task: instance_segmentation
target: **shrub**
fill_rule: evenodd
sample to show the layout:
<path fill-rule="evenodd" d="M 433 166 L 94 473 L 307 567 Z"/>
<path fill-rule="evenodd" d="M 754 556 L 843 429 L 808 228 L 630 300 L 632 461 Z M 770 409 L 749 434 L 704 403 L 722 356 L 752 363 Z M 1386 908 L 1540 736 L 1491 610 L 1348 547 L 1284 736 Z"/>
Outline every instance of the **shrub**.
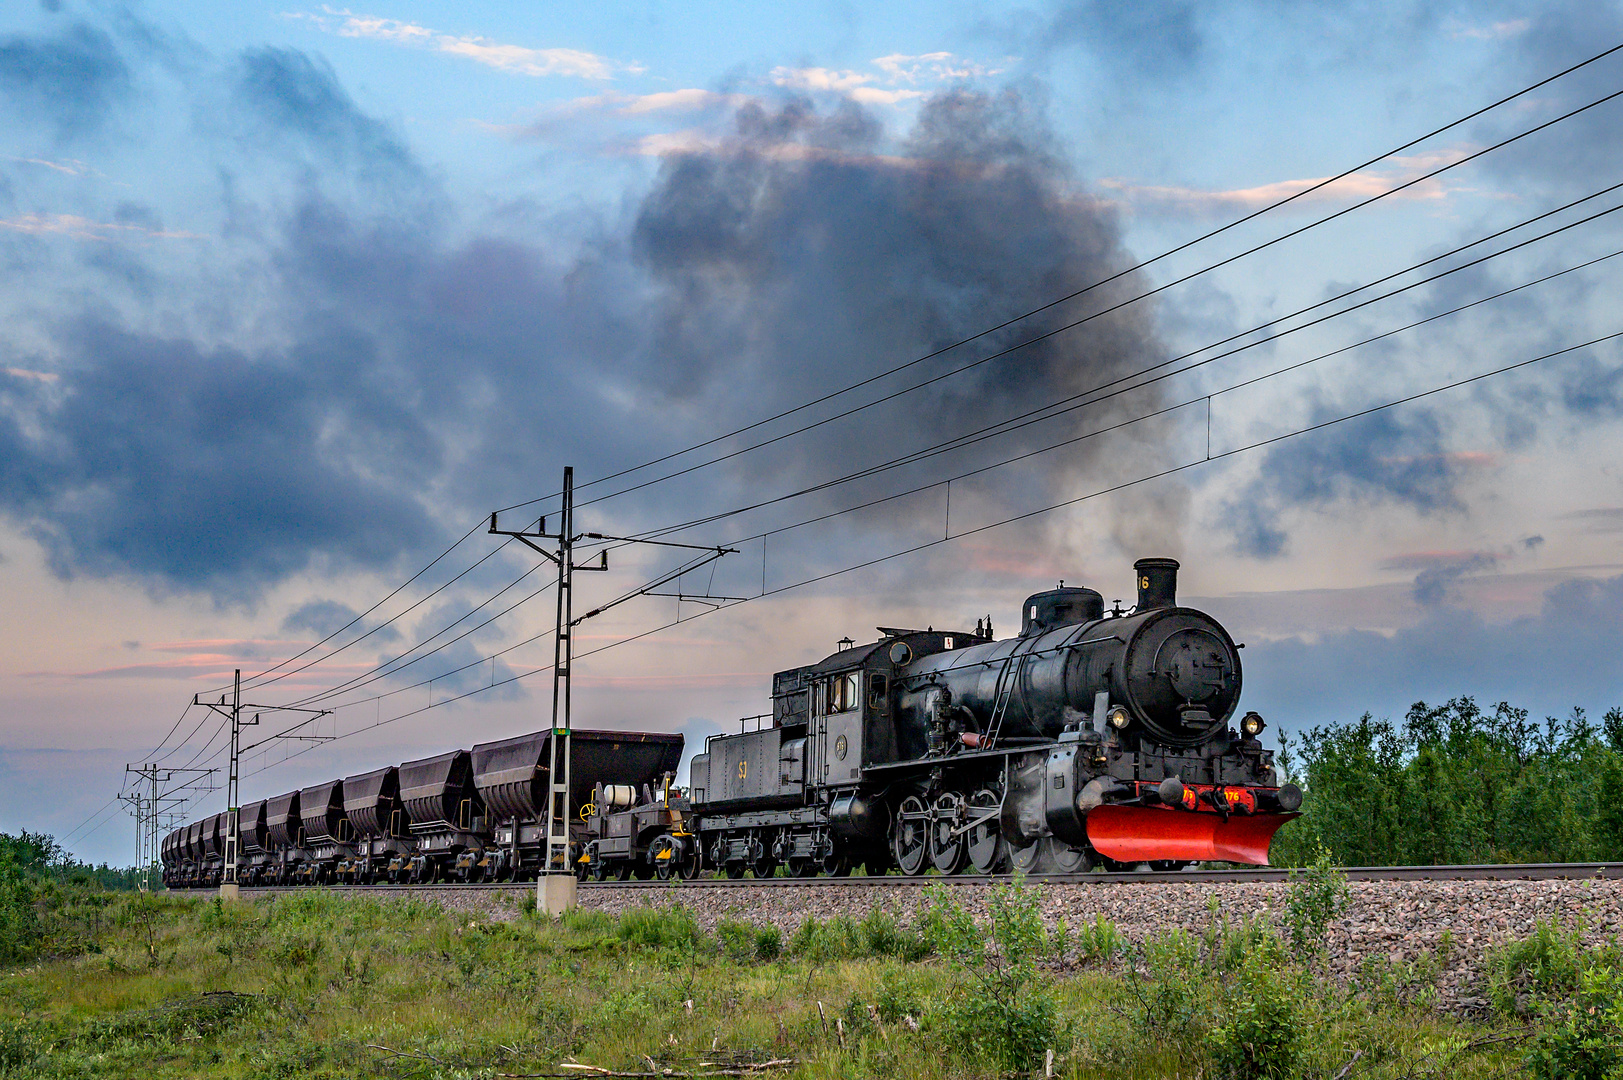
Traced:
<path fill-rule="evenodd" d="M 1047 994 L 1033 988 L 1024 987 L 1012 997 L 1003 997 L 994 983 L 977 982 L 947 1003 L 940 1014 L 940 1029 L 950 1047 L 960 1056 L 971 1061 L 996 1066 L 1001 1070 L 1028 1072 L 1042 1062 L 1046 1050 L 1053 1046 L 1058 1027 L 1054 1002 Z"/>
<path fill-rule="evenodd" d="M 1253 953 L 1234 980 L 1227 982 L 1220 1022 L 1204 1038 L 1217 1074 L 1237 1080 L 1270 1080 L 1291 1075 L 1300 1052 L 1299 1022 L 1292 1004 L 1290 989 L 1277 969 L 1262 953 Z"/>
<path fill-rule="evenodd" d="M 1054 1043 L 1058 1028 L 1055 1005 L 1036 970 L 1035 962 L 1047 953 L 1048 943 L 1038 905 L 1038 894 L 1019 884 L 995 888 L 989 900 L 990 933 L 981 932 L 970 915 L 941 887 L 933 887 L 926 931 L 953 963 L 974 975 L 940 1010 L 940 1027 L 949 1048 L 961 1058 L 1007 1070 L 1025 1071 L 1034 1067 Z M 994 948 L 984 946 L 987 938 Z"/>
<path fill-rule="evenodd" d="M 917 1018 L 923 1015 L 924 1004 L 911 983 L 904 978 L 901 973 L 893 969 L 887 969 L 881 976 L 874 1004 L 880 1020 L 886 1023 L 896 1023 L 909 1016 Z"/>
<path fill-rule="evenodd" d="M 615 928 L 615 920 L 611 915 L 600 910 L 579 907 L 575 907 L 563 913 L 559 918 L 559 924 L 562 928 L 578 933 L 588 935 L 606 933 Z M 529 899 L 534 899 L 534 894 L 529 894 Z"/>
<path fill-rule="evenodd" d="M 1303 874 L 1294 875 L 1287 893 L 1285 909 L 1285 924 L 1293 951 L 1302 958 L 1317 955 L 1323 948 L 1324 938 L 1330 924 L 1344 912 L 1350 901 L 1350 891 L 1345 874 L 1337 866 L 1330 851 L 1321 844 L 1318 848 L 1313 862 Z"/>
<path fill-rule="evenodd" d="M 754 939 L 755 956 L 758 960 L 767 961 L 775 960 L 781 956 L 783 949 L 782 934 L 776 925 L 769 924 L 756 929 Z"/>
<path fill-rule="evenodd" d="M 1125 950 L 1128 960 L 1124 972 L 1123 992 L 1127 1000 L 1127 1014 L 1135 1030 L 1155 1041 L 1183 1045 L 1199 1037 L 1203 1004 L 1211 982 L 1203 969 L 1198 942 L 1184 930 L 1175 929 L 1146 940 L 1142 946 Z"/>
<path fill-rule="evenodd" d="M 1528 1070 L 1539 1080 L 1602 1080 L 1616 1076 L 1623 1065 L 1623 979 L 1609 967 L 1594 967 L 1581 972 L 1576 994 L 1571 1000 L 1544 1004 L 1540 1009 L 1544 1022 L 1527 1057 Z"/>
<path fill-rule="evenodd" d="M 1551 921 L 1539 920 L 1532 935 L 1520 941 L 1507 943 L 1489 951 L 1487 961 L 1490 1002 L 1502 1013 L 1522 1012 L 1533 999 L 1568 996 L 1578 988 L 1582 971 L 1589 966 L 1614 964 L 1617 958 L 1615 945 L 1594 951 L 1588 950 L 1582 945 L 1582 924 L 1566 929 Z"/>

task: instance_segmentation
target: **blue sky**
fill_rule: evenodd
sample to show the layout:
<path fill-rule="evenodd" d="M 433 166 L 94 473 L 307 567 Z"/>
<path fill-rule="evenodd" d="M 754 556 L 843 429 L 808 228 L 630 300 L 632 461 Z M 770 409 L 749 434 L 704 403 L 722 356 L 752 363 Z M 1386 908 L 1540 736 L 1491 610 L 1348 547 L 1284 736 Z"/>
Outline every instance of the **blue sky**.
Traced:
<path fill-rule="evenodd" d="M 710 447 L 713 464 L 696 454 L 586 490 L 583 522 L 610 534 L 706 519 L 674 538 L 741 549 L 682 591 L 762 597 L 728 611 L 644 597 L 588 624 L 579 723 L 706 732 L 764 708 L 770 677 L 878 624 L 1014 624 L 1018 598 L 1061 577 L 1125 596 L 1134 557 L 1168 553 L 1184 560 L 1183 591 L 1247 641 L 1247 702 L 1284 730 L 1466 693 L 1553 713 L 1623 702 L 1614 641 L 1620 588 L 1619 359 L 1616 314 L 1620 98 L 1466 162 L 1496 143 L 1623 88 L 1620 53 L 1187 250 L 1136 265 L 1623 42 L 1616 4 L 905 4 L 544 9 L 515 5 L 98 5 L 62 1 L 0 14 L 0 631 L 0 828 L 48 829 L 90 858 L 124 858 L 130 827 L 103 806 L 131 760 L 219 762 L 214 724 L 183 705 L 237 668 L 261 671 L 384 603 L 254 694 L 267 705 L 321 695 L 336 742 L 280 747 L 250 763 L 249 797 L 541 724 L 550 602 L 523 556 L 475 533 L 398 596 L 391 592 L 499 505 L 544 512 L 564 463 L 594 481 L 879 374 L 871 386 Z M 1170 361 L 1201 367 L 876 474 L 873 467 Z M 613 596 L 676 565 L 668 552 L 628 550 L 591 587 Z M 1225 452 L 1558 351 L 1552 359 L 1232 456 Z M 896 375 L 883 372 L 1105 278 L 1110 284 Z M 956 367 L 1079 319 L 1081 325 L 958 372 Z M 1387 291 L 1394 295 L 1308 327 L 1300 309 L 1332 313 Z M 794 586 L 911 547 L 915 553 Z"/>

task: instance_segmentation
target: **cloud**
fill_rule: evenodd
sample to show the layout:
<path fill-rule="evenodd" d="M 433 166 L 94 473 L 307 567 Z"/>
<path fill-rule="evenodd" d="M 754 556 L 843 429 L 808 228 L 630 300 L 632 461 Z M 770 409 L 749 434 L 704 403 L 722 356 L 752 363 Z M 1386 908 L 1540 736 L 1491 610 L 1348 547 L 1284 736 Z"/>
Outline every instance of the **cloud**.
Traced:
<path fill-rule="evenodd" d="M 101 128 L 132 87 L 131 72 L 107 33 L 84 24 L 76 24 L 53 37 L 6 36 L 0 39 L 0 97 L 25 115 L 54 126 L 59 138 L 74 137 Z"/>
<path fill-rule="evenodd" d="M 419 179 L 420 170 L 408 148 L 386 125 L 358 108 L 327 63 L 297 50 L 274 48 L 244 50 L 237 62 L 234 84 L 238 113 L 227 121 L 241 122 L 240 133 L 258 150 L 267 139 L 298 146 L 312 152 L 321 163 L 353 169 L 364 178 L 394 184 Z"/>
<path fill-rule="evenodd" d="M 1623 105 L 1614 99 L 1482 159 L 1483 172 L 1526 197 L 1543 192 L 1562 193 L 1591 190 L 1610 182 L 1623 166 Z M 1535 82 L 1596 54 L 1608 44 L 1623 40 L 1623 11 L 1604 0 L 1556 0 L 1529 8 L 1516 32 L 1492 39 L 1498 43 L 1494 69 L 1511 85 Z M 1474 140 L 1486 145 L 1615 92 L 1623 64 L 1615 54 L 1542 88 L 1519 109 L 1497 110 L 1477 121 Z"/>
<path fill-rule="evenodd" d="M 1198 68 L 1207 50 L 1207 41 L 1199 19 L 1203 7 L 1189 0 L 1166 0 L 1157 3 L 1123 4 L 1100 0 L 1063 0 L 1034 38 L 1041 49 L 1078 46 L 1087 49 L 1113 68 L 1131 72 L 1135 77 L 1182 78 Z"/>
<path fill-rule="evenodd" d="M 663 148 L 659 172 L 625 228 L 607 224 L 572 253 L 541 234 L 457 220 L 397 131 L 359 108 L 327 64 L 292 49 L 253 49 L 220 63 L 230 94 L 195 130 L 201 154 L 248 178 L 222 185 L 226 242 L 199 253 L 198 273 L 173 286 L 155 250 L 129 254 L 154 293 L 129 307 L 67 300 L 28 330 L 39 340 L 57 381 L 0 377 L 0 509 L 40 543 L 55 574 L 133 579 L 160 593 L 183 589 L 248 607 L 289 576 L 409 571 L 492 507 L 543 494 L 556 464 L 590 447 L 590 463 L 605 471 L 714 434 L 718 417 L 754 417 L 947 344 L 1019 310 L 1030 296 L 1055 296 L 1131 264 L 1109 209 L 1083 195 L 1040 119 L 1019 97 L 953 92 L 925 100 L 910 131 L 891 136 L 872 110 L 845 99 L 820 108 L 801 96 L 769 109 L 750 99 L 680 91 L 628 100 L 602 94 L 600 108 L 665 115 L 696 107 L 732 113 L 726 133 Z M 899 451 L 938 441 L 941 431 L 1026 407 L 1164 357 L 1148 314 L 1126 312 L 865 415 Z M 582 508 L 595 521 L 655 522 L 733 504 L 743 493 L 837 473 L 871 451 L 835 425 L 827 438 L 802 439 L 624 501 Z M 954 518 L 1071 488 L 1089 452 L 954 491 Z M 844 524 L 871 546 L 909 538 L 917 523 L 898 506 Z M 1064 422 L 987 446 L 997 454 L 1070 429 Z M 116 220 L 130 231 L 157 227 L 149 212 L 131 205 Z M 803 503 L 821 509 L 876 489 L 872 482 Z M 1159 532 L 1176 532 L 1176 506 L 1147 509 Z M 1143 441 L 1110 456 L 1112 468 L 1145 451 Z M 989 350 L 1015 341 L 1012 330 L 981 343 Z M 1019 331 L 1039 333 L 1061 312 Z"/>
<path fill-rule="evenodd" d="M 1234 535 L 1236 551 L 1253 557 L 1272 558 L 1285 554 L 1288 537 L 1285 521 L 1290 512 L 1300 508 L 1322 508 L 1337 502 L 1402 505 L 1423 514 L 1458 513 L 1465 508 L 1455 489 L 1461 473 L 1477 462 L 1444 452 L 1442 424 L 1435 413 L 1411 408 L 1404 411 L 1385 410 L 1286 441 L 1266 451 L 1255 478 L 1224 502 L 1222 517 Z M 1320 406 L 1309 423 L 1318 423 L 1342 412 Z"/>
<path fill-rule="evenodd" d="M 669 155 L 635 222 L 634 249 L 660 291 L 654 343 L 663 360 L 658 386 L 680 400 L 689 397 L 756 402 L 748 411 L 772 411 L 882 369 L 900 358 L 922 355 L 1006 317 L 1024 297 L 1058 295 L 1122 269 L 1128 261 L 1114 220 L 1096 203 L 1077 197 L 1074 180 L 1051 149 L 1051 137 L 1018 96 L 954 91 L 926 100 L 911 134 L 891 145 L 870 113 L 849 102 L 825 112 L 795 101 L 778 110 L 744 107 L 730 136 Z M 1143 315 L 1125 311 L 863 417 L 862 429 L 887 431 L 886 446 L 900 450 L 935 441 L 931 433 L 967 428 L 1151 362 L 1163 349 Z M 810 450 L 756 464 L 799 479 L 836 471 L 872 456 L 872 447 L 831 430 Z M 1076 460 L 1038 465 L 1022 480 L 1002 476 L 987 485 L 989 505 L 1065 484 L 1066 470 L 1083 468 Z M 977 344 L 952 362 L 1033 336 L 1054 323 L 1046 316 Z M 1049 434 L 1052 429 L 1014 438 L 998 447 Z"/>
<path fill-rule="evenodd" d="M 5 159 L 19 164 L 25 164 L 37 166 L 55 171 L 69 176 L 82 176 L 91 175 L 100 177 L 104 175 L 81 161 L 74 159 L 65 159 L 58 161 L 36 158 L 27 158 L 9 157 Z"/>
<path fill-rule="evenodd" d="M 1457 580 L 1476 571 L 1494 568 L 1503 556 L 1490 552 L 1423 552 L 1390 557 L 1382 563 L 1384 570 L 1419 570 L 1414 582 L 1414 600 L 1420 605 L 1430 607 L 1440 604 L 1446 599 L 1448 587 Z"/>
<path fill-rule="evenodd" d="M 1623 532 L 1623 507 L 1600 507 L 1582 510 L 1563 515 L 1563 519 L 1583 523 L 1586 532 L 1598 534 L 1611 534 Z"/>
<path fill-rule="evenodd" d="M 400 639 L 401 633 L 391 624 L 370 626 L 364 621 L 356 622 L 360 614 L 343 602 L 327 599 L 308 601 L 289 614 L 282 622 L 282 633 L 310 632 L 322 639 L 328 638 L 347 626 L 352 629 L 351 640 L 366 635 L 368 639 L 381 644 Z"/>
<path fill-rule="evenodd" d="M 999 74 L 1000 69 L 990 68 L 947 51 L 918 55 L 890 54 L 871 61 L 876 71 L 838 70 L 821 67 L 774 67 L 769 74 L 770 81 L 780 88 L 807 93 L 835 94 L 864 105 L 891 105 L 924 99 L 926 92 L 912 88 L 920 83 L 957 82 Z M 882 82 L 892 88 L 875 85 Z"/>
<path fill-rule="evenodd" d="M 1530 19 L 1505 20 L 1482 25 L 1473 26 L 1456 23 L 1445 29 L 1449 36 L 1458 39 L 1496 41 L 1517 37 L 1527 32 L 1532 24 Z"/>
<path fill-rule="evenodd" d="M 443 34 L 420 25 L 382 17 L 324 8 L 324 14 L 291 13 L 286 17 L 306 20 L 327 32 L 346 37 L 375 39 L 410 47 L 421 47 L 467 59 L 500 70 L 533 77 L 571 77 L 597 81 L 612 80 L 616 72 L 641 73 L 641 65 L 616 63 L 594 53 L 568 48 L 532 48 L 496 42 L 481 36 L 458 36 Z"/>
<path fill-rule="evenodd" d="M 1623 628 L 1623 577 L 1568 580 L 1549 589 L 1537 614 L 1506 620 L 1491 620 L 1447 604 L 1434 605 L 1418 624 L 1389 634 L 1360 631 L 1251 643 L 1245 654 L 1245 702 L 1288 730 L 1332 720 L 1351 721 L 1367 709 L 1379 716 L 1396 716 L 1417 700 L 1439 701 L 1468 693 L 1484 703 L 1505 700 L 1541 713 L 1561 715 L 1575 705 L 1597 711 L 1623 703 L 1623 670 L 1615 663 L 1614 644 Z"/>
<path fill-rule="evenodd" d="M 30 213 L 11 218 L 0 218 L 0 230 L 38 236 L 56 234 L 79 239 L 105 242 L 117 238 L 188 239 L 210 239 L 205 235 L 178 230 L 172 231 L 135 224 L 98 222 L 75 215 Z"/>
<path fill-rule="evenodd" d="M 892 54 L 874 59 L 872 63 L 893 82 L 906 82 L 911 84 L 923 81 L 935 82 L 988 77 L 1002 73 L 1000 68 L 991 68 L 946 51 L 940 51 L 917 55 Z"/>
<path fill-rule="evenodd" d="M 1134 206 L 1168 212 L 1225 215 L 1248 212 L 1310 190 L 1330 177 L 1318 177 L 1278 181 L 1243 189 L 1209 190 L 1163 185 L 1141 185 L 1117 178 L 1103 178 L 1099 185 Z M 1316 204 L 1356 202 L 1394 191 L 1402 185 L 1470 154 L 1471 148 L 1456 147 L 1421 155 L 1393 158 L 1386 169 L 1360 171 L 1295 200 L 1302 209 Z M 1444 200 L 1464 189 L 1447 175 L 1415 184 L 1394 195 L 1398 199 L 1434 202 Z"/>
<path fill-rule="evenodd" d="M 416 498 L 422 466 L 390 465 L 386 457 L 363 464 L 351 439 L 409 446 L 411 426 L 397 409 L 385 429 L 371 431 L 359 408 L 334 392 L 344 381 L 336 372 L 302 369 L 284 357 L 202 348 L 197 343 L 114 328 L 84 315 L 65 324 L 62 394 L 1 401 L 0 436 L 0 502 L 45 546 L 52 567 L 59 575 L 132 573 L 153 583 L 206 588 L 241 599 L 324 554 L 343 564 L 388 564 L 435 533 Z"/>

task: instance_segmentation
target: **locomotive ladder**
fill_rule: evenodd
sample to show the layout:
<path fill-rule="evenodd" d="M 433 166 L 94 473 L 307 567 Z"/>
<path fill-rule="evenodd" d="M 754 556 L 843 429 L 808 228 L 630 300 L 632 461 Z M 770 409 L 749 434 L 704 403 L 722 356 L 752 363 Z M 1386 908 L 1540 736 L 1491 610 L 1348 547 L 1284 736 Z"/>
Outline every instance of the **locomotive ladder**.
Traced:
<path fill-rule="evenodd" d="M 1026 655 L 1022 654 L 1018 655 L 1011 653 L 999 671 L 992 713 L 987 726 L 985 747 L 990 748 L 996 745 L 1012 694 L 1023 671 Z"/>

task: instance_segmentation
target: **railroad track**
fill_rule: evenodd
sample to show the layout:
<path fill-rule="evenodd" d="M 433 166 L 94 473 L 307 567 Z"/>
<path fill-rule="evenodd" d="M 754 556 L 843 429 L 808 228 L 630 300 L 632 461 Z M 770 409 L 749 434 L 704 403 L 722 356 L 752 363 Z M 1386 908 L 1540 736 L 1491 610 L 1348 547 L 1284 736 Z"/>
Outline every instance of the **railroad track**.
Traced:
<path fill-rule="evenodd" d="M 1623 864 L 1587 863 L 1551 863 L 1347 868 L 1343 871 L 1351 881 L 1471 881 L 1603 880 L 1623 878 Z M 783 888 L 926 887 L 935 884 L 957 887 L 1013 882 L 1014 875 L 924 875 L 915 877 L 894 874 L 882 876 L 744 879 L 701 878 L 683 882 L 644 881 L 580 883 L 583 894 L 605 890 L 651 890 Z M 1284 881 L 1305 871 L 1295 868 L 1252 868 L 1166 872 L 1086 873 L 1033 875 L 1024 879 L 1033 884 L 1136 885 L 1222 883 L 1262 883 Z M 534 882 L 501 883 L 414 885 L 324 886 L 337 889 L 376 892 L 400 892 L 435 890 L 505 893 L 534 892 Z M 243 894 L 264 895 L 309 891 L 310 886 L 261 886 L 243 889 Z"/>

